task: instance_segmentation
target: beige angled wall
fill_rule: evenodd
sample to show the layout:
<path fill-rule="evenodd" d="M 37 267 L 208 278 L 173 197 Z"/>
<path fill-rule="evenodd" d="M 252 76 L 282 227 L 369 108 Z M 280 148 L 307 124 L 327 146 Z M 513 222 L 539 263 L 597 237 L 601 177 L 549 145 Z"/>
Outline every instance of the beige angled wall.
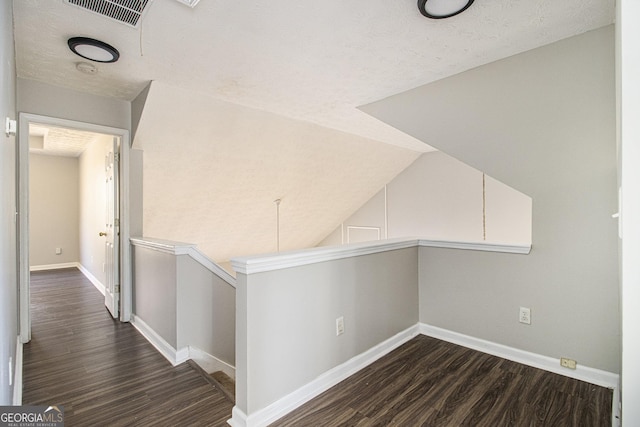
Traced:
<path fill-rule="evenodd" d="M 106 284 L 106 278 L 103 266 L 105 259 L 105 238 L 99 236 L 99 231 L 104 231 L 105 223 L 106 201 L 105 172 L 104 168 L 106 155 L 112 142 L 113 137 L 108 135 L 97 135 L 95 140 L 90 143 L 79 158 L 79 177 L 80 181 L 79 188 L 79 219 L 80 261 L 81 265 L 103 284 Z"/>
<path fill-rule="evenodd" d="M 388 185 L 388 216 L 390 237 L 407 237 L 412 236 L 444 240 L 482 241 L 482 173 L 440 152 L 424 154 Z"/>
<path fill-rule="evenodd" d="M 283 199 L 280 208 L 280 250 L 288 250 L 313 247 L 339 224 L 341 220 L 364 203 L 416 158 L 420 153 L 260 110 L 209 98 L 200 93 L 185 91 L 154 81 L 151 85 L 136 133 L 133 147 L 144 151 L 144 236 L 194 243 L 215 262 L 224 262 L 235 256 L 276 252 L 276 199 Z"/>
<path fill-rule="evenodd" d="M 532 201 L 530 197 L 490 177 L 485 175 L 483 188 L 483 173 L 441 152 L 424 153 L 393 180 L 382 190 L 360 208 L 332 233 L 321 242 L 320 246 L 354 242 L 348 232 L 369 227 L 381 230 L 381 238 L 415 237 L 439 240 L 517 244 L 527 245 L 531 243 Z"/>
<path fill-rule="evenodd" d="M 37 266 L 75 262 L 79 261 L 79 247 L 78 222 L 79 203 L 78 194 L 79 163 L 77 158 L 30 154 L 30 266 Z M 56 248 L 61 248 L 61 254 L 55 255 Z"/>

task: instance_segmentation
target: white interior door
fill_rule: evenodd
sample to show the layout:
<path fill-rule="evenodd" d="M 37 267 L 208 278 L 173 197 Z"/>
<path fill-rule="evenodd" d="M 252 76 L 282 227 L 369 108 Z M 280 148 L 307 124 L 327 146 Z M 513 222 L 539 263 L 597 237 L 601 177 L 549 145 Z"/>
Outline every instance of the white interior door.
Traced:
<path fill-rule="evenodd" d="M 106 277 L 105 292 L 105 304 L 114 318 L 119 318 L 120 287 L 119 278 L 120 278 L 119 269 L 119 202 L 118 192 L 119 154 L 119 138 L 114 137 L 113 142 L 105 157 L 106 213 L 105 230 L 99 234 L 105 237 L 105 273 Z"/>

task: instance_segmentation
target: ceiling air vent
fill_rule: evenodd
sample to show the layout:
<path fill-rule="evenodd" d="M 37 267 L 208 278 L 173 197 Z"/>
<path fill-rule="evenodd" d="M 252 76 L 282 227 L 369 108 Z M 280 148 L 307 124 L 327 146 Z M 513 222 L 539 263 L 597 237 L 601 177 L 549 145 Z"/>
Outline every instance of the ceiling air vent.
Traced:
<path fill-rule="evenodd" d="M 132 27 L 137 27 L 144 12 L 147 6 L 152 0 L 64 0 L 69 4 L 82 8 L 125 24 Z"/>

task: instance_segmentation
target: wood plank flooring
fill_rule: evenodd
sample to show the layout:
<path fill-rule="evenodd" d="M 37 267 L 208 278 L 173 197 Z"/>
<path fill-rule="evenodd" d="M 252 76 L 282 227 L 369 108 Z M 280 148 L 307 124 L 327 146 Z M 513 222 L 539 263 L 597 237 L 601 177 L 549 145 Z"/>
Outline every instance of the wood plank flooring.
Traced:
<path fill-rule="evenodd" d="M 537 369 L 424 336 L 419 336 L 387 355 L 271 425 L 280 427 L 291 426 L 497 426 L 563 426 L 598 427 L 611 425 L 612 390 Z"/>
<path fill-rule="evenodd" d="M 114 321 L 104 306 L 103 297 L 77 269 L 32 273 L 31 289 L 32 311 L 32 341 L 24 346 L 24 404 L 64 405 L 66 426 L 176 426 L 226 426 L 233 404 L 189 364 L 173 367 L 130 325 Z M 271 426 L 492 426 L 611 426 L 611 390 L 529 367 L 424 336 L 419 336 L 276 422 Z"/>
<path fill-rule="evenodd" d="M 23 405 L 64 405 L 66 426 L 177 426 L 226 426 L 234 405 L 187 363 L 174 367 L 129 324 L 113 320 L 104 305 L 104 298 L 77 269 L 54 270 L 31 274 L 32 341 L 24 346 Z"/>

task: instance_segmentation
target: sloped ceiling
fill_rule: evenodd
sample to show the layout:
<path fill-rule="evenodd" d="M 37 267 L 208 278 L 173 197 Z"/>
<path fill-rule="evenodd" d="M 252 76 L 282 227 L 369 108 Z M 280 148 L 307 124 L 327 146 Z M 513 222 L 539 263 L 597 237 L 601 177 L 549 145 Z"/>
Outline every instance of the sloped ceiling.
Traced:
<path fill-rule="evenodd" d="M 603 166 L 604 158 L 592 147 L 589 153 L 577 153 L 568 148 L 583 141 L 596 140 L 603 151 L 612 143 L 611 125 L 615 117 L 615 80 L 614 76 L 615 50 L 613 26 L 608 26 L 517 55 L 395 95 L 362 107 L 366 112 L 422 140 L 431 142 L 439 149 L 513 187 L 533 197 L 540 183 L 540 175 L 560 181 L 581 169 L 586 158 L 594 171 Z M 615 176 L 615 162 L 606 165 Z M 438 102 L 446 96 L 447 103 Z M 430 119 L 425 126 L 425 117 Z"/>
<path fill-rule="evenodd" d="M 134 141 L 144 152 L 144 227 L 146 236 L 195 242 L 214 260 L 275 250 L 275 198 L 281 198 L 281 249 L 314 245 L 423 152 L 433 150 L 427 143 L 359 110 L 358 106 L 527 50 L 610 24 L 614 18 L 614 0 L 478 0 L 463 14 L 447 20 L 431 21 L 419 14 L 415 0 L 369 0 L 308 2 L 295 0 L 238 2 L 233 0 L 201 0 L 194 9 L 172 0 L 153 0 L 139 28 L 132 28 L 67 4 L 62 0 L 13 0 L 17 76 L 79 91 L 131 101 L 153 80 Z M 80 59 L 67 49 L 66 40 L 74 35 L 98 38 L 118 48 L 122 56 L 116 64 L 96 64 L 97 74 L 83 74 L 75 68 Z M 432 105 L 447 102 L 447 93 L 439 93 Z"/>
<path fill-rule="evenodd" d="M 292 0 L 273 1 L 255 0 L 247 4 L 233 0 L 202 0 L 194 9 L 172 0 L 156 0 L 151 3 L 140 27 L 132 28 L 69 5 L 62 0 L 14 0 L 15 35 L 18 76 L 103 95 L 132 100 L 152 79 L 199 92 L 222 100 L 264 110 L 418 151 L 429 151 L 423 143 L 359 111 L 356 107 L 499 59 L 609 24 L 614 20 L 614 0 L 478 0 L 464 14 L 445 20 L 428 20 L 418 13 L 415 0 L 388 1 L 384 0 L 327 0 L 320 2 Z M 98 74 L 83 75 L 74 68 L 81 59 L 69 51 L 65 41 L 72 36 L 88 36 L 103 40 L 119 49 L 122 57 L 116 64 L 98 64 Z"/>
<path fill-rule="evenodd" d="M 278 222 L 276 199 L 280 199 L 280 250 L 289 250 L 314 246 L 418 156 L 416 152 L 266 112 L 213 99 L 202 94 L 169 86 L 159 82 L 152 82 L 133 148 L 144 149 L 144 232 L 146 236 L 196 243 L 201 250 L 216 261 L 222 262 L 236 256 L 273 252 L 277 250 Z"/>

